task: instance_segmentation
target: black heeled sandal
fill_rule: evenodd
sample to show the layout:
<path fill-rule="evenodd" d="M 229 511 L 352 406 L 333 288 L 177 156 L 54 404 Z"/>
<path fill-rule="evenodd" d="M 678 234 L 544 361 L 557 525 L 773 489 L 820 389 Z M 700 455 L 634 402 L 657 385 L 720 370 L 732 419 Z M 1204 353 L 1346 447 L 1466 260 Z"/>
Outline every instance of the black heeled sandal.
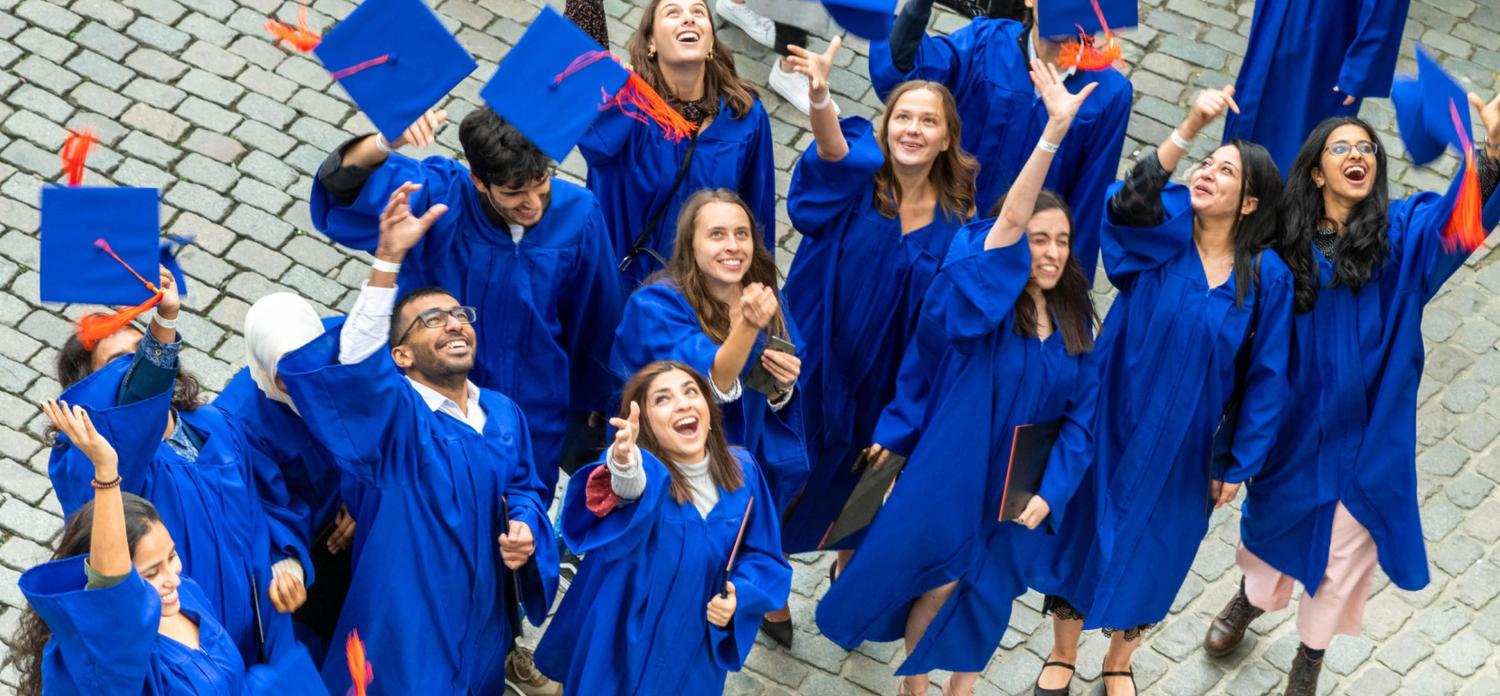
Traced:
<path fill-rule="evenodd" d="M 1045 688 L 1040 686 L 1041 675 L 1039 675 L 1034 686 L 1033 696 L 1068 696 L 1073 674 L 1076 670 L 1073 664 L 1060 661 L 1048 661 L 1044 663 L 1043 673 L 1047 667 L 1059 667 L 1067 669 L 1070 673 L 1068 684 L 1060 688 Z"/>
<path fill-rule="evenodd" d="M 1133 668 L 1132 670 L 1122 671 L 1109 671 L 1101 672 L 1101 680 L 1110 677 L 1124 677 L 1129 679 L 1132 684 L 1132 690 L 1138 695 L 1139 691 L 1133 676 Z"/>

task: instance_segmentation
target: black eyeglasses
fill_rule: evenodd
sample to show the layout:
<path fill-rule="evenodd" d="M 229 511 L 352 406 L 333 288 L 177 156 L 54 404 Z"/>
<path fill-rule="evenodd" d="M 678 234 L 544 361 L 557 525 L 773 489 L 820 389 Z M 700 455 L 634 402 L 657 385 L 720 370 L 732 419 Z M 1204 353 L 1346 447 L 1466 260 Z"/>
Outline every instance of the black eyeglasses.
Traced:
<path fill-rule="evenodd" d="M 1367 156 L 1374 156 L 1378 150 L 1378 146 L 1373 142 L 1366 140 L 1362 140 L 1352 145 L 1344 141 L 1337 141 L 1329 145 L 1326 149 L 1327 152 L 1337 157 L 1347 156 L 1352 150 L 1357 151 L 1362 155 Z"/>
<path fill-rule="evenodd" d="M 397 340 L 396 345 L 401 345 L 410 333 L 419 323 L 428 328 L 438 328 L 443 327 L 449 317 L 456 319 L 462 324 L 473 324 L 477 317 L 476 309 L 471 306 L 457 306 L 448 309 L 440 308 L 432 308 L 419 313 Z"/>

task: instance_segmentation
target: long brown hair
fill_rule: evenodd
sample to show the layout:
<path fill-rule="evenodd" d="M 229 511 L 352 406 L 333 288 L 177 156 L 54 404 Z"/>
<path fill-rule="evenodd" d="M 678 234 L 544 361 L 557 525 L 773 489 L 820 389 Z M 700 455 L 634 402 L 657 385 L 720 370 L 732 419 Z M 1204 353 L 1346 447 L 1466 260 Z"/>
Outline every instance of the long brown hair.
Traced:
<path fill-rule="evenodd" d="M 704 332 L 717 344 L 726 340 L 730 329 L 729 306 L 711 296 L 703 272 L 697 265 L 694 250 L 698 213 L 710 202 L 723 202 L 738 205 L 749 221 L 753 248 L 749 266 L 741 280 L 741 286 L 758 283 L 777 291 L 777 272 L 772 257 L 763 240 L 761 231 L 749 206 L 734 191 L 720 188 L 701 190 L 691 196 L 683 205 L 679 216 L 673 253 L 665 268 L 648 278 L 647 283 L 669 281 L 685 296 L 697 315 Z M 768 334 L 788 338 L 784 309 L 779 302 L 776 314 L 767 328 Z"/>
<path fill-rule="evenodd" d="M 648 363 L 628 381 L 622 390 L 620 418 L 629 418 L 630 403 L 635 403 L 642 414 L 640 431 L 637 438 L 638 446 L 654 455 L 670 471 L 670 493 L 677 504 L 687 504 L 691 499 L 691 493 L 685 478 L 677 465 L 664 452 L 646 414 L 648 409 L 648 397 L 657 378 L 674 370 L 682 371 L 692 378 L 708 406 L 708 427 L 706 447 L 709 458 L 709 474 L 715 485 L 726 491 L 737 491 L 743 484 L 743 475 L 738 461 L 731 453 L 725 437 L 725 428 L 721 409 L 709 395 L 713 393 L 707 380 L 690 366 L 678 361 L 665 360 Z"/>
<path fill-rule="evenodd" d="M 85 347 L 75 334 L 70 335 L 58 352 L 55 363 L 56 378 L 64 390 L 93 373 L 92 360 L 93 352 Z M 203 405 L 202 386 L 198 379 L 191 373 L 179 367 L 171 399 L 172 408 L 185 412 L 192 412 Z M 134 324 L 119 330 L 142 334 L 141 330 Z M 53 426 L 48 426 L 50 432 Z"/>
<path fill-rule="evenodd" d="M 733 54 L 729 47 L 718 41 L 712 12 L 709 8 L 709 29 L 714 41 L 705 65 L 704 86 L 704 98 L 711 110 L 716 110 L 721 97 L 726 100 L 735 118 L 741 118 L 752 109 L 757 95 L 755 88 L 737 74 Z M 639 25 L 626 44 L 632 68 L 653 89 L 664 98 L 676 97 L 665 81 L 657 62 L 656 54 L 648 50 L 654 29 L 655 11 L 663 0 L 652 0 L 645 8 Z"/>
<path fill-rule="evenodd" d="M 52 636 L 51 629 L 34 610 L 28 607 L 21 618 L 12 644 L 14 663 L 20 675 L 17 693 L 23 696 L 39 696 L 42 692 L 42 665 L 45 646 Z M 69 516 L 51 560 L 65 559 L 88 553 L 90 549 L 94 506 L 92 499 Z M 157 510 L 150 502 L 136 495 L 122 492 L 122 498 L 128 551 L 132 556 L 139 542 L 155 524 L 162 523 Z"/>
<path fill-rule="evenodd" d="M 944 118 L 950 146 L 938 155 L 929 173 L 929 182 L 937 193 L 938 209 L 950 220 L 956 222 L 966 220 L 974 215 L 976 210 L 976 178 L 980 166 L 978 160 L 961 148 L 961 121 L 957 113 L 956 103 L 950 91 L 940 83 L 921 80 L 911 80 L 898 85 L 886 99 L 877 135 L 884 162 L 875 175 L 875 201 L 877 209 L 884 217 L 893 218 L 898 215 L 903 192 L 896 176 L 887 138 L 893 107 L 906 94 L 919 89 L 925 89 L 937 95 L 943 106 Z"/>
<path fill-rule="evenodd" d="M 1064 214 L 1070 232 L 1069 253 L 1057 285 L 1052 290 L 1043 290 L 1043 295 L 1057 322 L 1055 329 L 1062 334 L 1068 354 L 1074 356 L 1091 351 L 1094 345 L 1094 332 L 1098 325 L 1098 316 L 1091 296 L 1089 283 L 1072 251 L 1072 233 L 1074 223 L 1069 206 L 1059 195 L 1043 188 L 1039 193 L 1031 215 L 1050 210 L 1059 210 Z M 1030 293 L 1023 291 L 1016 300 L 1013 329 L 1019 335 L 1037 338 L 1037 307 Z M 1002 195 L 991 211 L 991 215 L 998 215 L 1006 198 Z M 1023 233 L 1022 243 L 1030 243 Z"/>

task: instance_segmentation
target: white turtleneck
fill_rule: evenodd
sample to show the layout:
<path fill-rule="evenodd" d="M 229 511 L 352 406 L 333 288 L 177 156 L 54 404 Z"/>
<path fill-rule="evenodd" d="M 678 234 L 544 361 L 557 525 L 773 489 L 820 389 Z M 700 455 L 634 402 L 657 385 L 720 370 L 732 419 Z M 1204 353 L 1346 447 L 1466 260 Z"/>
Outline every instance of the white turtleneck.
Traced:
<path fill-rule="evenodd" d="M 709 456 L 706 452 L 702 459 L 694 463 L 675 463 L 688 487 L 693 505 L 704 519 L 719 501 L 719 492 L 709 472 Z M 618 465 L 611 451 L 607 461 L 611 476 L 611 487 L 615 494 L 626 500 L 638 500 L 645 491 L 646 481 L 639 448 L 633 446 L 629 464 L 623 468 Z"/>

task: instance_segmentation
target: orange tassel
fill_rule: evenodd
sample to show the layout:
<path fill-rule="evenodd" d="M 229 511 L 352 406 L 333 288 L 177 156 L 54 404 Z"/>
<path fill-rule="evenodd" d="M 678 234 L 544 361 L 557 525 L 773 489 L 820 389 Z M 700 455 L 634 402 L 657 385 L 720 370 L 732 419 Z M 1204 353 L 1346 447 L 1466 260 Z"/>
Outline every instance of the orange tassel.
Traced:
<path fill-rule="evenodd" d="M 151 298 L 139 305 L 122 309 L 111 314 L 101 313 L 90 314 L 78 320 L 76 330 L 80 342 L 86 350 L 92 351 L 99 341 L 123 328 L 141 314 L 158 304 L 163 296 L 162 291 L 154 284 L 147 280 L 115 253 L 104 238 L 95 239 L 95 246 L 108 254 L 123 266 L 153 294 Z"/>
<path fill-rule="evenodd" d="M 602 91 L 601 111 L 613 106 L 619 107 L 624 114 L 642 123 L 655 124 L 661 127 L 664 137 L 671 142 L 678 142 L 693 135 L 698 126 L 686 119 L 674 109 L 634 71 L 629 71 L 629 77 L 625 86 L 612 96 Z M 606 51 L 590 51 L 578 57 L 554 78 L 554 85 L 583 69 L 605 58 L 614 58 Z"/>
<path fill-rule="evenodd" d="M 1090 0 L 1104 32 L 1104 41 L 1102 46 L 1096 46 L 1094 38 L 1079 26 L 1080 37 L 1076 40 L 1067 42 L 1061 47 L 1057 62 L 1064 68 L 1075 68 L 1086 71 L 1100 71 L 1122 62 L 1122 49 L 1115 37 L 1097 0 Z"/>
<path fill-rule="evenodd" d="M 352 680 L 352 686 L 348 692 L 349 696 L 366 696 L 368 687 L 374 681 L 373 665 L 366 661 L 364 644 L 358 636 L 357 630 L 352 630 L 346 642 L 346 657 Z"/>
<path fill-rule="evenodd" d="M 1458 134 L 1464 157 L 1463 171 L 1454 209 L 1443 229 L 1442 236 L 1445 248 L 1449 251 L 1460 249 L 1465 253 L 1471 253 L 1483 243 L 1487 235 L 1482 222 L 1482 200 L 1477 167 L 1473 160 L 1473 144 L 1468 132 L 1464 127 L 1458 104 L 1450 99 L 1450 114 Z M 1462 107 L 1467 109 L 1467 103 Z"/>
<path fill-rule="evenodd" d="M 62 170 L 66 177 L 68 186 L 77 186 L 81 184 L 85 168 L 85 161 L 93 146 L 99 142 L 92 129 L 85 129 L 81 131 L 69 131 L 69 135 L 66 139 L 61 151 Z"/>
<path fill-rule="evenodd" d="M 307 23 L 307 17 L 308 9 L 304 1 L 299 11 L 298 24 L 295 28 L 269 18 L 263 27 L 279 42 L 284 41 L 300 52 L 311 52 L 321 41 L 321 36 L 310 29 Z"/>

